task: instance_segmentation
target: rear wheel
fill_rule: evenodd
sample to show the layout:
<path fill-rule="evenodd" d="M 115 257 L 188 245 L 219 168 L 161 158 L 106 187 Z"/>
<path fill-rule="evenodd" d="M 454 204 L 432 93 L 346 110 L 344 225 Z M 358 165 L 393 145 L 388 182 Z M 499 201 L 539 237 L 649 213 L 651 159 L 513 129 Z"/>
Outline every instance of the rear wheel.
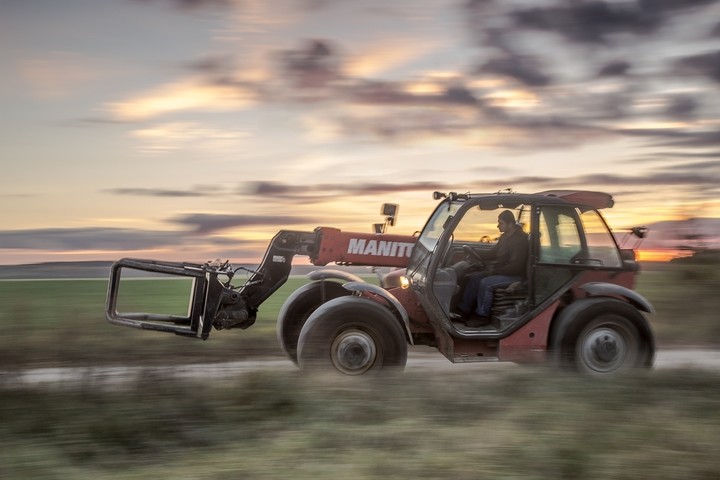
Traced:
<path fill-rule="evenodd" d="M 638 327 L 644 325 L 645 319 L 635 308 L 628 304 L 613 300 L 593 302 L 572 317 L 567 319 L 557 338 L 554 348 L 558 363 L 565 368 L 591 374 L 602 375 L 611 374 L 636 368 L 647 367 L 652 364 L 653 352 L 652 343 L 641 335 Z"/>
<path fill-rule="evenodd" d="M 407 340 L 398 320 L 386 307 L 367 299 L 353 296 L 335 299 L 323 305 L 312 314 L 303 327 L 298 342 L 298 364 L 303 371 L 332 370 L 347 375 L 362 375 L 389 369 L 403 369 L 407 359 Z"/>
<path fill-rule="evenodd" d="M 297 350 L 298 338 L 303 326 L 311 314 L 320 306 L 327 301 L 350 294 L 340 283 L 333 281 L 315 281 L 307 284 L 296 290 L 287 298 L 280 311 L 277 322 L 277 336 L 281 347 L 292 361 L 297 364 Z"/>
<path fill-rule="evenodd" d="M 597 374 L 613 373 L 620 370 L 639 366 L 640 346 L 640 341 L 637 330 L 629 320 L 621 316 L 615 315 L 604 315 L 590 321 L 580 334 L 575 343 L 575 362 L 578 369 L 583 372 Z"/>

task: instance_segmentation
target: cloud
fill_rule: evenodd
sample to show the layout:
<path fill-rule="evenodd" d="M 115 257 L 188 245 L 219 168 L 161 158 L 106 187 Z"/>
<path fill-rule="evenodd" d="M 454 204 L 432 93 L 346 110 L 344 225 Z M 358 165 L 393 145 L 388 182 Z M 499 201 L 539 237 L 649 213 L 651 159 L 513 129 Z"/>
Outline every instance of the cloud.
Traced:
<path fill-rule="evenodd" d="M 104 251 L 143 250 L 171 246 L 181 245 L 183 241 L 182 236 L 177 232 L 106 228 L 48 228 L 44 229 L 0 231 L 0 248 L 5 249 L 49 250 L 54 251 Z"/>
<path fill-rule="evenodd" d="M 691 74 L 705 76 L 716 82 L 720 83 L 720 50 L 717 51 L 685 57 L 676 62 L 676 67 L 681 74 Z"/>
<path fill-rule="evenodd" d="M 194 234 L 201 235 L 205 235 L 219 231 L 240 227 L 257 226 L 298 225 L 313 223 L 316 219 L 287 215 L 266 215 L 262 216 L 244 215 L 216 214 L 209 214 L 197 213 L 173 217 L 168 221 L 184 226 L 189 227 Z"/>
<path fill-rule="evenodd" d="M 192 12 L 203 9 L 226 9 L 234 5 L 234 0 L 131 0 L 137 3 L 144 3 L 148 4 L 155 3 L 161 3 L 168 4 L 173 7 L 182 11 Z"/>
<path fill-rule="evenodd" d="M 525 85 L 535 87 L 542 87 L 551 84 L 551 78 L 541 70 L 541 62 L 537 58 L 526 55 L 516 55 L 512 56 L 506 55 L 507 56 L 492 58 L 478 68 L 477 73 L 484 74 L 493 74 L 505 76 L 515 79 Z"/>
<path fill-rule="evenodd" d="M 658 172 L 640 176 L 628 176 L 609 174 L 593 174 L 580 176 L 573 179 L 578 184 L 608 185 L 639 186 L 675 186 L 680 185 L 717 187 L 719 179 L 718 176 L 709 176 L 700 172 L 694 173 Z"/>
<path fill-rule="evenodd" d="M 680 151 L 676 152 L 670 151 L 657 152 L 646 155 L 646 159 L 653 160 L 671 158 L 716 158 L 720 159 L 720 150 L 716 151 L 702 151 L 696 152 L 684 151 Z"/>
<path fill-rule="evenodd" d="M 216 75 L 221 74 L 225 75 L 231 71 L 234 63 L 233 55 L 225 54 L 217 55 L 210 55 L 188 62 L 185 66 L 188 70 L 205 74 Z"/>
<path fill-rule="evenodd" d="M 720 22 L 718 22 L 712 29 L 710 33 L 710 36 L 711 38 L 716 37 L 720 37 Z"/>
<path fill-rule="evenodd" d="M 317 225 L 322 223 L 322 218 L 298 215 L 251 215 L 193 213 L 171 217 L 165 220 L 182 228 L 168 231 L 109 228 L 53 228 L 26 230 L 0 231 L 0 249 L 46 250 L 75 252 L 80 251 L 128 251 L 186 247 L 197 242 L 224 249 L 229 245 L 238 246 L 242 241 L 212 235 L 229 229 L 268 226 L 272 227 Z M 563 177 L 556 175 L 530 175 L 504 176 L 501 184 L 519 187 L 524 191 L 535 191 L 591 185 L 596 189 L 617 192 L 625 186 L 631 193 L 658 193 L 667 187 L 681 187 L 695 200 L 715 202 L 720 194 L 720 159 L 686 164 L 670 164 L 659 168 L 655 166 L 645 172 L 628 175 L 620 173 L 594 173 Z M 485 175 L 474 178 L 469 176 L 462 185 L 439 182 L 384 182 L 295 184 L 274 182 L 246 182 L 239 186 L 236 195 L 251 198 L 262 196 L 265 205 L 287 206 L 290 200 L 296 205 L 308 199 L 321 200 L 332 200 L 338 197 L 374 198 L 406 192 L 461 191 L 485 192 L 498 190 L 499 180 Z M 185 190 L 118 189 L 117 193 L 167 196 L 184 195 Z M 256 256 L 257 252 L 250 255 L 245 251 L 242 255 Z"/>
<path fill-rule="evenodd" d="M 189 190 L 180 190 L 149 188 L 117 188 L 104 190 L 104 192 L 117 195 L 132 196 L 167 197 L 173 198 L 202 197 L 216 196 L 223 194 L 216 188 L 205 188 L 205 189 L 197 187 Z"/>
<path fill-rule="evenodd" d="M 140 150 L 145 153 L 160 154 L 181 150 L 187 152 L 200 147 L 204 152 L 213 151 L 229 151 L 236 152 L 240 147 L 241 143 L 248 135 L 243 131 L 213 129 L 196 122 L 173 122 L 169 123 L 163 123 L 134 130 L 131 134 L 140 141 Z"/>
<path fill-rule="evenodd" d="M 706 172 L 706 174 L 710 175 L 710 180 L 714 179 L 720 179 L 720 160 L 714 160 L 716 161 L 707 161 L 691 163 L 684 163 L 680 165 L 676 165 L 667 167 L 667 170 L 671 171 L 694 172 Z M 720 159 L 720 152 L 715 152 L 714 155 L 716 158 Z"/>
<path fill-rule="evenodd" d="M 306 42 L 300 49 L 286 50 L 278 53 L 278 58 L 281 70 L 281 74 L 290 79 L 294 86 L 301 89 L 325 87 L 341 78 L 340 67 L 340 59 L 333 44 L 325 40 L 313 39 Z"/>
<path fill-rule="evenodd" d="M 567 5 L 543 7 L 515 10 L 511 15 L 516 26 L 523 29 L 531 29 L 556 33 L 571 41 L 589 44 L 609 44 L 616 34 L 630 34 L 642 36 L 654 33 L 680 12 L 711 4 L 715 0 L 642 0 L 638 1 L 611 2 L 599 1 L 575 2 Z"/>
<path fill-rule="evenodd" d="M 682 185 L 697 187 L 707 187 L 716 191 L 720 189 L 720 162 L 715 161 L 693 163 L 686 169 L 685 164 L 667 166 L 663 168 L 654 167 L 652 171 L 632 175 L 597 173 L 565 177 L 555 176 L 519 176 L 502 178 L 505 185 L 532 185 L 539 189 L 565 187 L 576 188 L 580 185 L 647 187 Z M 293 185 L 285 183 L 267 182 L 249 182 L 242 185 L 239 191 L 246 195 L 262 195 L 268 198 L 300 198 L 304 196 L 321 194 L 327 197 L 335 197 L 339 194 L 358 196 L 377 196 L 402 192 L 421 192 L 446 191 L 459 187 L 439 182 L 414 182 L 378 183 Z M 498 182 L 496 178 L 484 180 L 469 178 L 462 186 L 474 191 L 495 191 Z"/>
<path fill-rule="evenodd" d="M 709 153 L 713 157 L 713 152 L 707 152 L 705 148 L 712 148 L 720 146 L 720 130 L 711 130 L 673 125 L 655 128 L 649 127 L 630 128 L 626 127 L 615 128 L 613 132 L 627 136 L 645 138 L 652 140 L 648 145 L 658 147 L 672 147 L 683 148 L 686 150 L 676 152 L 677 156 L 684 155 L 688 156 L 699 155 L 704 155 Z"/>
<path fill-rule="evenodd" d="M 626 75 L 629 71 L 631 67 L 629 63 L 623 60 L 614 60 L 602 66 L 601 67 L 598 72 L 598 77 L 605 77 L 622 76 Z"/>
<path fill-rule="evenodd" d="M 466 61 L 467 71 L 437 72 L 417 70 L 406 77 L 378 78 L 400 64 L 405 65 L 438 47 L 428 44 L 416 48 L 398 40 L 378 56 L 375 44 L 349 45 L 328 37 L 312 37 L 285 48 L 253 53 L 253 59 L 265 55 L 267 65 L 248 67 L 243 53 L 209 55 L 186 65 L 195 76 L 110 104 L 113 119 L 131 121 L 150 119 L 178 112 L 217 112 L 246 110 L 267 105 L 318 105 L 303 121 L 305 125 L 333 125 L 332 134 L 313 138 L 317 143 L 356 138 L 386 143 L 447 141 L 451 139 L 477 148 L 532 149 L 568 148 L 615 137 L 634 136 L 665 140 L 656 144 L 692 147 L 710 139 L 695 133 L 696 124 L 715 120 L 713 101 L 696 85 L 691 95 L 678 88 L 686 74 L 720 81 L 720 52 L 699 54 L 679 59 L 664 58 L 662 44 L 682 29 L 682 24 L 666 38 L 659 31 L 666 25 L 716 2 L 708 0 L 664 0 L 560 2 L 551 0 L 531 9 L 519 2 L 469 1 L 463 12 L 470 27 L 467 31 L 479 40 L 473 61 Z M 155 153 L 177 149 L 178 142 L 150 142 L 150 135 L 159 129 L 150 126 L 136 133 L 144 136 L 144 151 Z M 672 128 L 613 128 L 608 126 L 622 118 L 626 125 L 673 120 L 683 123 Z M 367 58 L 383 58 L 376 64 L 367 64 Z M 332 11 L 332 2 L 318 5 Z M 206 142 L 193 142 L 206 148 L 213 145 Z"/>
<path fill-rule="evenodd" d="M 448 189 L 447 185 L 437 182 L 378 183 L 327 184 L 301 185 L 294 185 L 285 183 L 261 181 L 262 182 L 248 182 L 239 187 L 238 193 L 246 195 L 259 195 L 270 198 L 300 199 L 304 197 L 319 198 L 333 198 L 341 194 L 346 196 L 359 195 L 372 196 L 402 192 L 425 191 L 430 191 Z"/>
<path fill-rule="evenodd" d="M 695 115 L 699 107 L 698 102 L 693 97 L 686 95 L 677 95 L 669 98 L 668 105 L 664 113 L 669 117 L 677 119 L 687 119 L 695 117 Z"/>
<path fill-rule="evenodd" d="M 364 42 L 361 48 L 357 48 L 348 53 L 343 59 L 342 70 L 345 77 L 363 79 L 379 79 L 389 73 L 400 69 L 436 52 L 439 45 L 431 38 L 383 38 L 369 42 Z M 404 18 L 404 14 L 398 12 L 397 17 Z"/>
<path fill-rule="evenodd" d="M 247 108 L 255 103 L 256 92 L 233 85 L 209 84 L 199 79 L 192 78 L 165 85 L 150 91 L 145 92 L 119 102 L 109 103 L 106 107 L 113 119 L 128 121 L 137 121 L 179 112 L 192 111 L 217 112 L 232 111 Z"/>

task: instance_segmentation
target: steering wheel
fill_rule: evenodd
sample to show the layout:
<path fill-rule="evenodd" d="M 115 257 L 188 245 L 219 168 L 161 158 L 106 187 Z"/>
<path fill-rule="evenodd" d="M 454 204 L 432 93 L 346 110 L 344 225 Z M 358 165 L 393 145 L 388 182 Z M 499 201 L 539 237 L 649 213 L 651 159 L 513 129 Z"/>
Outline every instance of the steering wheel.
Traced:
<path fill-rule="evenodd" d="M 478 262 L 482 265 L 485 263 L 483 258 L 469 246 L 464 244 L 463 249 L 463 250 L 466 256 L 467 257 Z"/>

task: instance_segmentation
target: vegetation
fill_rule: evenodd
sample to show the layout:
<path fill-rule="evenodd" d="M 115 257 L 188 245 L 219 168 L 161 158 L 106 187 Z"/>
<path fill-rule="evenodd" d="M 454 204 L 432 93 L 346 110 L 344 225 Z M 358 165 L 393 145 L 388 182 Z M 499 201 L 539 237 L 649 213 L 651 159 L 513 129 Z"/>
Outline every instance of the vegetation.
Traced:
<path fill-rule="evenodd" d="M 0 328 L 4 329 L 0 341 L 0 361 L 5 369 L 28 366 L 136 363 L 182 363 L 204 361 L 224 361 L 252 357 L 282 355 L 275 336 L 275 319 L 285 298 L 306 280 L 302 278 L 293 278 L 264 304 L 256 324 L 246 330 L 213 331 L 207 342 L 171 335 L 114 326 L 104 321 L 104 304 L 107 285 L 105 280 L 0 281 Z M 720 282 L 720 271 L 715 264 L 670 263 L 646 268 L 639 277 L 638 291 L 652 302 L 658 312 L 650 317 L 661 348 L 675 346 L 716 346 L 720 344 L 720 322 L 716 321 L 720 298 L 716 293 Z M 144 309 L 158 313 L 183 313 L 187 305 L 189 286 L 185 281 L 136 279 L 127 282 L 127 296 L 139 304 L 123 305 L 127 310 Z"/>
<path fill-rule="evenodd" d="M 652 269 L 644 269 L 639 278 L 638 291 L 651 301 L 657 312 L 650 318 L 659 342 L 660 346 L 680 346 L 684 345 L 703 346 L 720 346 L 720 322 L 717 317 L 720 310 L 720 296 L 716 294 L 720 286 L 720 261 L 715 261 L 713 256 L 688 258 L 666 264 L 654 265 Z"/>
<path fill-rule="evenodd" d="M 275 336 L 275 319 L 284 299 L 304 282 L 302 278 L 293 278 L 278 292 L 265 303 L 257 324 L 245 331 L 213 332 L 207 342 L 172 335 L 120 327 L 110 324 L 104 318 L 105 298 L 107 287 L 107 280 L 0 281 L 0 325 L 5 333 L 0 338 L 0 360 L 4 367 L 125 363 L 169 363 L 237 360 L 246 356 L 282 355 Z M 135 296 L 138 304 L 158 313 L 175 313 L 178 304 L 183 303 L 186 309 L 189 287 L 184 281 L 139 279 L 129 281 L 131 297 L 142 294 L 142 298 Z M 125 305 L 129 311 L 136 305 Z"/>
<path fill-rule="evenodd" d="M 65 390 L 4 389 L 0 402 L 0 477 L 6 479 L 95 479 L 185 478 L 192 479 L 336 479 L 420 478 L 635 479 L 717 478 L 720 464 L 716 446 L 720 443 L 720 377 L 716 373 L 661 370 L 607 380 L 550 373 L 541 368 L 516 368 L 503 375 L 453 370 L 432 373 L 408 372 L 403 376 L 359 379 L 311 378 L 288 372 L 256 372 L 221 382 L 181 381 L 150 376 L 109 391 L 92 388 Z"/>
<path fill-rule="evenodd" d="M 488 368 L 484 365 L 449 366 L 435 371 L 410 370 L 403 375 L 365 378 L 309 377 L 294 371 L 261 370 L 220 380 L 180 379 L 149 371 L 123 383 L 101 383 L 91 375 L 71 388 L 59 384 L 45 389 L 17 385 L 10 373 L 0 377 L 0 479 L 136 479 L 153 478 L 236 479 L 494 478 L 561 479 L 716 478 L 720 463 L 716 450 L 720 440 L 720 376 L 717 372 L 661 369 L 602 379 L 566 374 L 541 367 Z M 113 326 L 103 320 L 106 281 L 92 280 L 0 282 L 0 357 L 5 371 L 20 367 L 132 363 L 155 364 L 234 360 L 247 356 L 281 355 L 275 338 L 275 317 L 285 297 L 305 280 L 294 278 L 263 307 L 258 323 L 246 331 L 214 332 L 207 342 Z M 661 348 L 686 344 L 716 346 L 720 337 L 716 319 L 718 269 L 670 264 L 644 270 L 638 288 L 659 310 L 652 318 Z M 133 280 L 127 287 L 135 304 L 123 306 L 171 312 L 184 302 L 188 286 L 176 281 Z"/>

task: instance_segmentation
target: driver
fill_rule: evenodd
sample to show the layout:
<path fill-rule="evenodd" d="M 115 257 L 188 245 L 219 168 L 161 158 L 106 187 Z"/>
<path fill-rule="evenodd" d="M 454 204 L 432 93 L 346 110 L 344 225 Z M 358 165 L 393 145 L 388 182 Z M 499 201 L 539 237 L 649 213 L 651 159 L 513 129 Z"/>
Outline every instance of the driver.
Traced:
<path fill-rule="evenodd" d="M 524 280 L 526 273 L 526 265 L 528 257 L 528 239 L 521 226 L 516 223 L 513 213 L 509 210 L 504 210 L 499 214 L 497 227 L 501 234 L 497 243 L 490 251 L 480 255 L 483 260 L 492 260 L 492 263 L 488 263 L 483 271 L 472 274 L 463 293 L 462 299 L 457 306 L 460 315 L 465 319 L 468 326 L 475 327 L 486 325 L 490 322 L 489 317 L 493 299 L 493 287 L 505 287 L 515 282 Z"/>

